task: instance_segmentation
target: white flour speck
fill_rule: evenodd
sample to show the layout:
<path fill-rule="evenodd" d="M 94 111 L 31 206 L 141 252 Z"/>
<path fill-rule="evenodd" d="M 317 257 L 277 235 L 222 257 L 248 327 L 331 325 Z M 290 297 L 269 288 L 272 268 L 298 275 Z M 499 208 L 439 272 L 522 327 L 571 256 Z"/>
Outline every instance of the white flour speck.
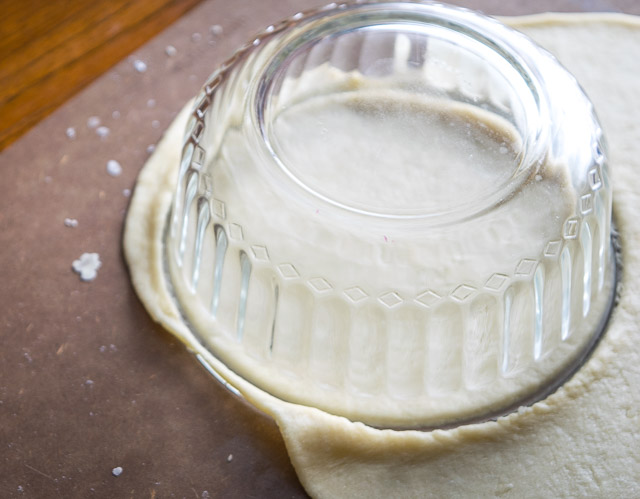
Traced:
<path fill-rule="evenodd" d="M 17 491 L 21 493 L 25 490 L 24 489 L 23 486 L 19 485 L 17 488 Z"/>
<path fill-rule="evenodd" d="M 223 32 L 223 28 L 221 25 L 217 24 L 216 25 L 212 25 L 209 29 L 210 33 L 215 36 L 218 36 L 222 34 Z"/>
<path fill-rule="evenodd" d="M 136 59 L 133 64 L 136 71 L 140 73 L 144 73 L 147 69 L 147 66 L 145 62 L 141 60 L 137 59 Z"/>
<path fill-rule="evenodd" d="M 177 50 L 174 46 L 170 45 L 168 45 L 165 49 L 165 54 L 170 57 L 172 57 L 176 55 L 177 54 Z"/>
<path fill-rule="evenodd" d="M 119 466 L 112 469 L 112 475 L 115 477 L 117 477 L 121 475 L 123 471 L 123 468 Z"/>
<path fill-rule="evenodd" d="M 204 491 L 203 491 L 201 495 L 201 499 L 209 499 L 210 497 L 210 495 L 208 491 L 206 490 Z"/>
<path fill-rule="evenodd" d="M 118 110 L 114 110 L 112 113 L 112 118 L 115 119 L 121 118 L 120 117 L 121 115 L 119 111 Z"/>
<path fill-rule="evenodd" d="M 74 261 L 72 265 L 72 269 L 79 274 L 82 281 L 91 281 L 95 279 L 97 275 L 97 271 L 101 266 L 101 262 L 98 253 L 83 253 L 80 258 Z"/>
<path fill-rule="evenodd" d="M 33 359 L 32 358 L 28 352 L 26 352 L 25 351 L 24 356 L 28 363 L 32 363 Z"/>
<path fill-rule="evenodd" d="M 90 379 L 89 379 L 85 381 L 85 384 L 88 386 L 92 386 L 94 383 L 94 381 Z"/>
<path fill-rule="evenodd" d="M 127 188 L 124 188 L 122 192 L 123 196 L 127 198 L 130 197 L 131 193 L 131 190 Z"/>
<path fill-rule="evenodd" d="M 227 458 L 227 462 L 231 462 L 233 459 L 233 455 L 231 454 L 229 454 Z"/>
<path fill-rule="evenodd" d="M 108 127 L 104 126 L 101 126 L 96 129 L 96 133 L 99 137 L 104 138 L 108 136 L 110 132 L 110 130 Z"/>
<path fill-rule="evenodd" d="M 150 154 L 154 152 L 156 147 L 155 144 L 151 144 L 146 148 L 146 152 Z"/>
<path fill-rule="evenodd" d="M 101 122 L 100 118 L 96 116 L 92 116 L 88 118 L 87 122 L 87 126 L 90 128 L 95 128 L 99 126 Z"/>
<path fill-rule="evenodd" d="M 152 99 L 148 99 L 146 104 L 148 108 L 151 108 L 155 107 L 156 103 L 155 99 L 151 98 Z"/>
<path fill-rule="evenodd" d="M 65 226 L 67 227 L 74 228 L 78 226 L 78 221 L 77 219 L 69 218 L 65 218 L 64 223 Z"/>
<path fill-rule="evenodd" d="M 107 347 L 104 345 L 103 345 L 99 347 L 99 351 L 102 353 L 104 353 L 105 352 Z"/>
<path fill-rule="evenodd" d="M 119 176 L 122 172 L 122 168 L 119 162 L 115 160 L 108 160 L 106 167 L 107 169 L 107 173 L 112 176 Z"/>
<path fill-rule="evenodd" d="M 202 35 L 200 33 L 196 32 L 192 34 L 191 37 L 192 42 L 197 43 L 202 39 Z"/>
<path fill-rule="evenodd" d="M 66 136 L 70 139 L 75 139 L 76 135 L 76 131 L 74 127 L 68 127 L 66 130 Z"/>
<path fill-rule="evenodd" d="M 160 122 L 157 120 L 153 120 L 151 124 L 152 127 L 157 129 L 158 128 L 160 127 Z"/>

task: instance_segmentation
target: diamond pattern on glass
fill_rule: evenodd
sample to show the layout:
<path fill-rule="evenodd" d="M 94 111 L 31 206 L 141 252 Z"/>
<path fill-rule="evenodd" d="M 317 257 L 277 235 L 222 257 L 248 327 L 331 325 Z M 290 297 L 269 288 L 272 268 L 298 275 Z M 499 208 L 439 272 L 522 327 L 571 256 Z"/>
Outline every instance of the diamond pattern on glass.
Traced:
<path fill-rule="evenodd" d="M 362 300 L 368 296 L 363 290 L 358 287 L 354 287 L 344 291 L 344 293 L 351 301 L 355 303 L 358 302 Z"/>
<path fill-rule="evenodd" d="M 417 296 L 415 300 L 426 307 L 430 307 L 435 304 L 439 299 L 440 301 L 441 296 L 430 290 L 428 290 L 421 293 Z"/>
<path fill-rule="evenodd" d="M 211 80 L 206 82 L 205 87 L 205 91 L 207 95 L 211 96 L 222 80 L 222 76 L 218 71 L 211 76 L 215 76 Z"/>
<path fill-rule="evenodd" d="M 503 274 L 495 273 L 487 280 L 485 284 L 485 288 L 492 291 L 499 291 L 508 281 L 509 277 Z"/>
<path fill-rule="evenodd" d="M 198 104 L 197 105 L 195 111 L 197 116 L 202 119 L 204 116 L 211 102 L 209 97 L 205 93 Z"/>
<path fill-rule="evenodd" d="M 593 197 L 591 193 L 583 195 L 580 199 L 580 209 L 582 214 L 585 215 L 591 212 L 593 208 Z"/>
<path fill-rule="evenodd" d="M 211 176 L 207 173 L 202 173 L 201 178 L 201 190 L 205 198 L 209 199 L 212 193 L 213 189 L 213 180 Z"/>
<path fill-rule="evenodd" d="M 537 264 L 537 260 L 527 259 L 523 259 L 517 264 L 515 271 L 516 276 L 523 276 L 527 277 L 533 274 L 536 268 Z"/>
<path fill-rule="evenodd" d="M 604 155 L 602 145 L 602 136 L 600 133 L 598 136 L 598 140 L 592 142 L 592 150 L 594 158 L 597 164 L 602 165 L 604 162 Z"/>
<path fill-rule="evenodd" d="M 214 199 L 212 203 L 212 210 L 215 215 L 221 219 L 225 219 L 226 217 L 226 209 L 225 205 L 222 201 L 215 199 Z"/>
<path fill-rule="evenodd" d="M 268 252 L 266 247 L 258 245 L 256 245 L 251 247 L 251 250 L 256 260 L 261 261 L 268 261 L 269 257 Z"/>
<path fill-rule="evenodd" d="M 602 186 L 602 180 L 599 172 L 597 168 L 592 168 L 588 173 L 588 178 L 589 184 L 592 190 L 597 190 L 601 188 Z"/>
<path fill-rule="evenodd" d="M 199 172 L 204 164 L 205 152 L 203 148 L 199 146 L 196 146 L 193 153 L 190 166 Z"/>
<path fill-rule="evenodd" d="M 332 287 L 330 283 L 324 279 L 319 277 L 318 278 L 314 278 L 308 281 L 309 285 L 315 290 L 319 292 L 324 292 L 329 290 L 333 288 Z"/>
<path fill-rule="evenodd" d="M 197 145 L 202 137 L 204 130 L 204 123 L 198 120 L 195 124 L 191 133 L 191 138 Z"/>
<path fill-rule="evenodd" d="M 475 291 L 474 287 L 465 284 L 461 284 L 449 295 L 454 299 L 461 302 L 465 300 Z"/>
<path fill-rule="evenodd" d="M 559 255 L 562 248 L 562 241 L 558 240 L 554 240 L 556 241 L 550 241 L 546 246 L 544 251 L 544 255 L 547 257 L 556 257 Z"/>
<path fill-rule="evenodd" d="M 299 277 L 299 273 L 298 272 L 293 265 L 288 263 L 278 265 L 278 269 L 283 277 L 286 279 L 293 279 Z"/>
<path fill-rule="evenodd" d="M 230 225 L 229 223 L 229 234 L 232 239 L 239 240 L 243 240 L 244 236 L 242 227 L 240 225 L 235 223 L 231 223 Z M 255 257 L 255 252 L 254 255 Z"/>
<path fill-rule="evenodd" d="M 390 308 L 398 305 L 403 301 L 401 297 L 395 292 L 389 292 L 377 298 L 381 303 Z"/>
<path fill-rule="evenodd" d="M 574 218 L 566 220 L 564 227 L 564 239 L 576 239 L 578 232 L 578 220 Z"/>

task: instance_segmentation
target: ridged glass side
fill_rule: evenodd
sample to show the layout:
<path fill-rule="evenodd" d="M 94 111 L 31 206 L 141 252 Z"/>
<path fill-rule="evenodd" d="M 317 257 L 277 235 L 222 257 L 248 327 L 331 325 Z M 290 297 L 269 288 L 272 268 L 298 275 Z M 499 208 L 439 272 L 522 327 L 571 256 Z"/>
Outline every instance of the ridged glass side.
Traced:
<path fill-rule="evenodd" d="M 264 206 L 280 207 L 276 188 L 267 187 L 283 174 L 267 162 L 271 151 L 259 140 L 260 112 L 275 113 L 316 96 L 311 78 L 324 66 L 345 80 L 319 88 L 328 95 L 339 91 L 358 74 L 381 82 L 400 81 L 394 92 L 418 83 L 509 120 L 513 126 L 527 128 L 520 108 L 514 106 L 517 87 L 503 82 L 464 51 L 458 53 L 443 27 L 432 40 L 392 22 L 387 30 L 364 32 L 362 36 L 334 36 L 335 42 L 300 46 L 272 78 L 272 87 L 259 86 L 276 53 L 296 39 L 292 31 L 320 21 L 317 14 L 308 14 L 267 30 L 214 73 L 197 98 L 187 127 L 166 243 L 167 265 L 178 305 L 199 339 L 218 358 L 245 379 L 279 397 L 380 425 L 435 425 L 489 414 L 541 392 L 583 355 L 595 337 L 601 317 L 607 314 L 613 287 L 612 252 L 610 243 L 611 195 L 597 121 L 585 147 L 594 150 L 589 156 L 566 155 L 558 144 L 547 160 L 561 162 L 570 157 L 585 159 L 590 163 L 567 167 L 587 174 L 573 180 L 575 201 L 556 232 L 545 234 L 530 252 L 508 258 L 493 270 L 470 264 L 476 271 L 466 279 L 417 278 L 394 287 L 394 267 L 399 260 L 412 263 L 397 274 L 433 265 L 429 252 L 414 254 L 410 233 L 382 231 L 370 240 L 342 245 L 330 226 L 321 223 L 293 224 L 298 218 L 265 211 Z M 234 194 L 245 185 L 264 195 L 265 203 L 252 208 L 244 199 L 241 206 Z M 272 92 L 267 108 L 255 111 L 253 97 L 260 92 Z M 510 235 L 493 226 L 496 252 Z M 325 261 L 331 253 L 347 259 L 338 269 Z M 353 232 L 370 228 L 358 213 Z M 446 59 L 462 68 L 455 73 L 437 62 Z M 434 225 L 435 239 L 449 237 L 447 230 Z M 240 170 L 250 161 L 262 164 L 247 173 Z M 296 210 L 304 209 L 308 194 L 302 193 Z M 439 7 L 428 6 L 430 16 L 443 15 Z M 389 280 L 370 278 L 377 268 Z M 324 215 L 324 204 L 308 215 Z M 298 229 L 296 236 L 287 240 L 287 229 Z M 455 10 L 461 23 L 470 14 Z M 276 229 L 259 231 L 261 222 Z M 356 280 L 365 268 L 365 280 Z"/>

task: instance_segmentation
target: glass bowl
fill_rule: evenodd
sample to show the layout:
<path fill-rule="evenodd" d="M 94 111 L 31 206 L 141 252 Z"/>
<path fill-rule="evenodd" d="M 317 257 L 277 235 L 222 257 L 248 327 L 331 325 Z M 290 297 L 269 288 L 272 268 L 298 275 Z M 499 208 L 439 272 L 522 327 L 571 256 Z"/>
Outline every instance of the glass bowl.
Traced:
<path fill-rule="evenodd" d="M 165 237 L 166 266 L 176 302 L 197 339 L 222 363 L 250 383 L 279 398 L 382 427 L 435 427 L 495 416 L 550 393 L 582 362 L 604 328 L 615 290 L 615 267 L 611 239 L 611 192 L 601 129 L 590 103 L 572 76 L 528 38 L 492 19 L 467 10 L 434 3 L 370 2 L 336 5 L 296 15 L 263 31 L 214 71 L 198 95 L 185 132 L 177 185 Z"/>

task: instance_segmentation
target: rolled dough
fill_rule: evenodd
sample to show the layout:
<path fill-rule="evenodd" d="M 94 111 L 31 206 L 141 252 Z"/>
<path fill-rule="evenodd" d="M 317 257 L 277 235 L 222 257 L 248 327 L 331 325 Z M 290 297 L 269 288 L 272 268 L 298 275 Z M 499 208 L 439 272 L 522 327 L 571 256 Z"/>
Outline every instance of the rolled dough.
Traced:
<path fill-rule="evenodd" d="M 614 189 L 614 210 L 621 237 L 623 262 L 622 291 L 607 332 L 589 361 L 561 389 L 542 401 L 494 421 L 429 432 L 379 430 L 308 407 L 283 402 L 247 384 L 203 349 L 183 322 L 169 294 L 162 264 L 162 236 L 173 192 L 182 132 L 190 103 L 176 119 L 140 174 L 127 219 L 124 240 L 125 252 L 135 287 L 151 316 L 181 339 L 252 403 L 275 418 L 281 430 L 293 464 L 304 487 L 314 497 L 628 497 L 640 495 L 640 350 L 637 340 L 640 317 L 640 222 L 640 207 L 635 198 L 640 185 L 640 97 L 637 86 L 640 73 L 640 20 L 635 17 L 611 14 L 550 14 L 503 20 L 532 37 L 551 52 L 576 76 L 594 103 L 608 138 Z"/>

